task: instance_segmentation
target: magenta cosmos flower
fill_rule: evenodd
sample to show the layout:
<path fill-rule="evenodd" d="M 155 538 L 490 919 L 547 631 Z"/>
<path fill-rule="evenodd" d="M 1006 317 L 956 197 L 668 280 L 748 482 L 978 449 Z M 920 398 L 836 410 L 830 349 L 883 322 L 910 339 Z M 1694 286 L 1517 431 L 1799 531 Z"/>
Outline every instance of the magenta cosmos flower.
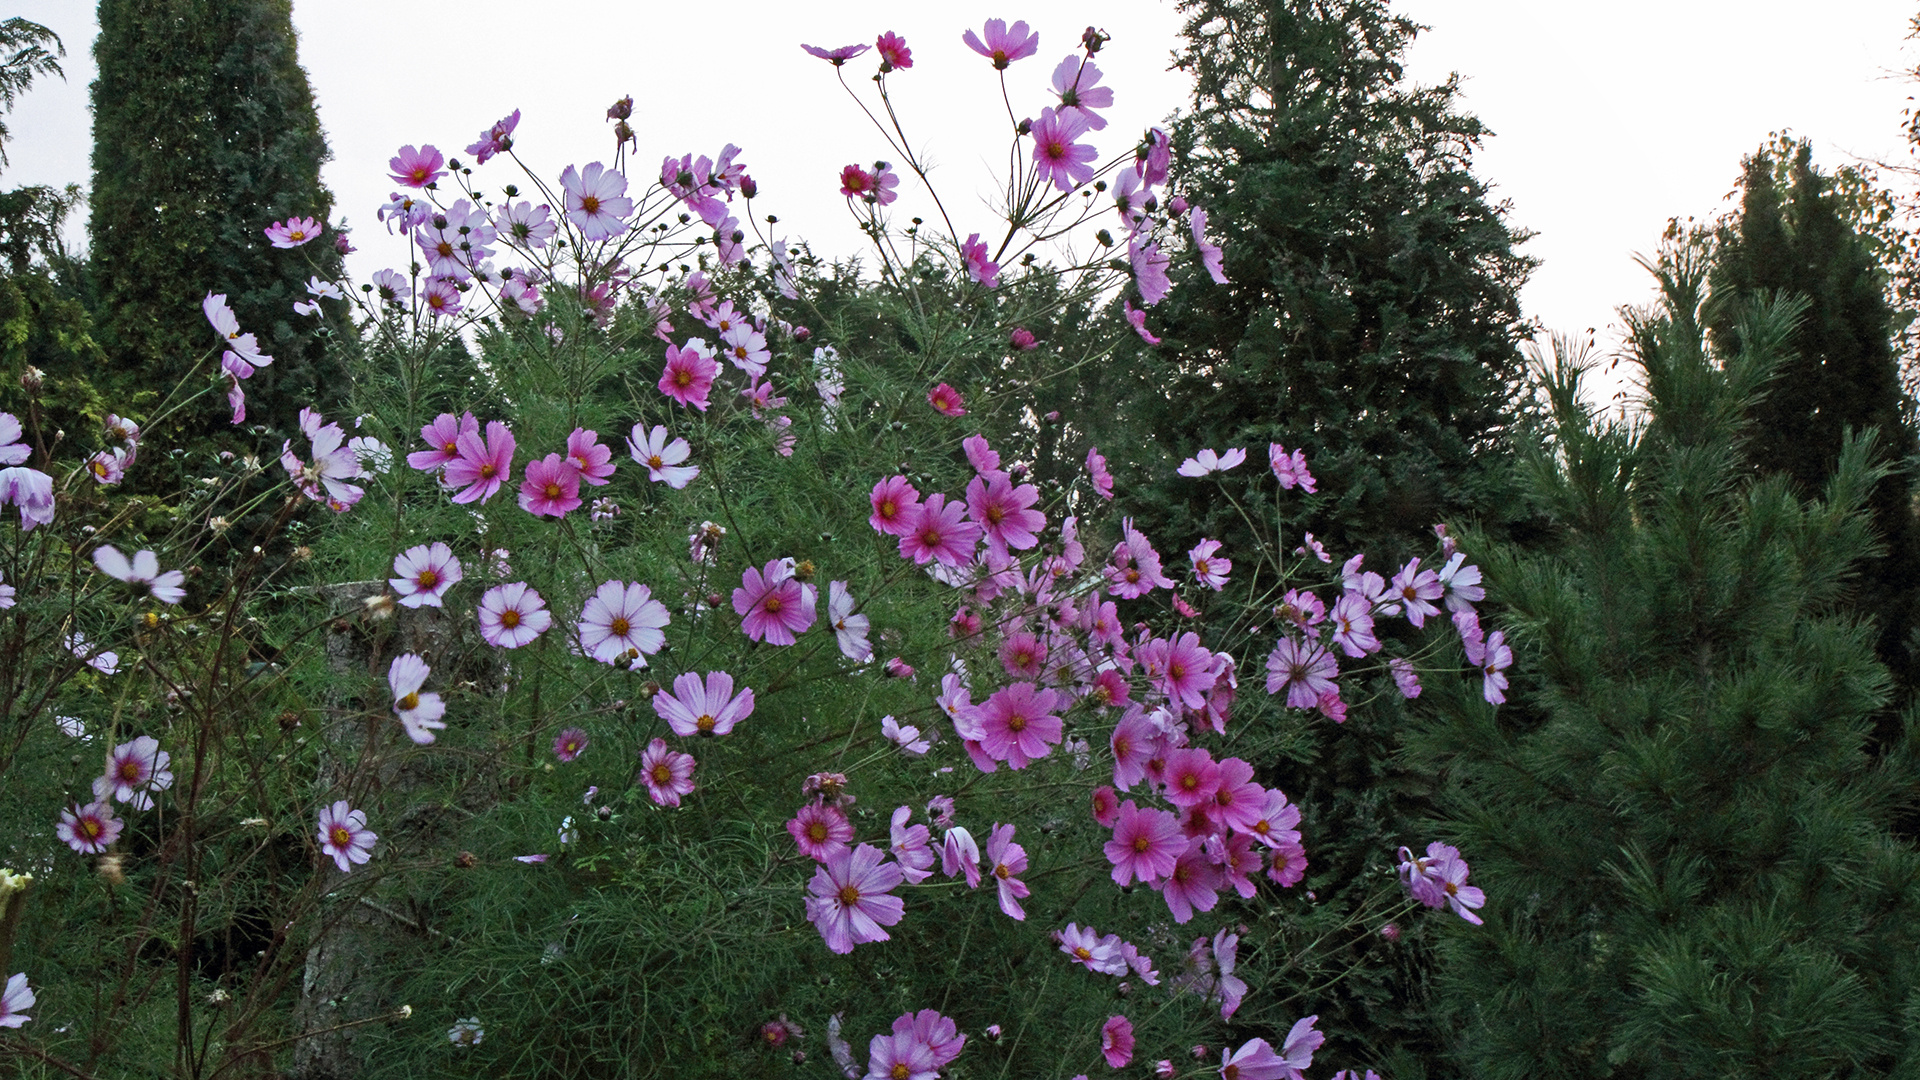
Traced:
<path fill-rule="evenodd" d="M 920 494 L 904 476 L 895 475 L 877 483 L 870 494 L 871 514 L 868 522 L 874 530 L 885 535 L 900 537 L 912 533 L 920 502 Z"/>
<path fill-rule="evenodd" d="M 457 457 L 445 465 L 444 482 L 449 488 L 461 488 L 451 499 L 456 504 L 488 501 L 510 477 L 516 444 L 513 433 L 500 421 L 490 421 L 486 427 L 486 437 L 484 441 L 476 433 L 463 431 L 457 438 Z"/>
<path fill-rule="evenodd" d="M 1316 492 L 1316 482 L 1308 469 L 1303 449 L 1296 449 L 1289 454 L 1281 443 L 1272 443 L 1269 447 L 1270 466 L 1283 489 L 1291 489 L 1297 485 L 1306 493 Z"/>
<path fill-rule="evenodd" d="M 124 822 L 113 814 L 110 802 L 97 801 L 83 806 L 75 805 L 71 809 L 63 810 L 56 826 L 56 836 L 80 854 L 99 854 L 116 841 L 124 827 Z"/>
<path fill-rule="evenodd" d="M 498 648 L 519 648 L 532 642 L 551 626 L 552 617 L 540 594 L 523 581 L 495 586 L 482 596 L 477 612 L 482 637 L 488 644 Z"/>
<path fill-rule="evenodd" d="M 184 572 L 176 570 L 160 573 L 156 554 L 149 550 L 140 550 L 131 560 L 112 545 L 104 545 L 94 551 L 93 560 L 100 570 L 115 579 L 139 587 L 161 603 L 178 604 L 184 597 Z"/>
<path fill-rule="evenodd" d="M 398 594 L 400 605 L 414 608 L 425 606 L 443 607 L 444 593 L 463 578 L 462 566 L 446 543 L 437 541 L 429 545 L 417 545 L 396 556 L 393 566 L 394 577 L 388 581 Z"/>
<path fill-rule="evenodd" d="M 961 254 L 969 276 L 974 282 L 988 288 L 997 288 L 999 281 L 999 265 L 990 259 L 987 246 L 975 232 L 961 246 Z"/>
<path fill-rule="evenodd" d="M 1004 19 L 992 18 L 984 24 L 984 41 L 970 29 L 963 33 L 963 42 L 977 53 L 992 60 L 995 69 L 1005 70 L 1013 61 L 1034 55 L 1038 47 L 1038 33 L 1030 31 L 1025 21 L 1016 21 L 1010 30 Z"/>
<path fill-rule="evenodd" d="M 1490 704 L 1497 705 L 1505 702 L 1504 692 L 1509 683 L 1503 672 L 1513 664 L 1512 649 L 1505 643 L 1503 631 L 1495 631 L 1485 637 L 1484 642 L 1469 637 L 1465 643 L 1468 660 L 1480 668 L 1484 676 L 1483 697 Z"/>
<path fill-rule="evenodd" d="M 467 147 L 466 152 L 474 156 L 477 164 L 485 164 L 496 154 L 509 150 L 512 145 L 512 135 L 521 117 L 520 110 L 516 109 L 510 115 L 499 120 L 480 136 L 479 140 Z"/>
<path fill-rule="evenodd" d="M 590 743 L 588 735 L 584 730 L 577 728 L 566 728 L 557 735 L 551 748 L 556 758 L 563 763 L 572 763 Z"/>
<path fill-rule="evenodd" d="M 1135 1039 L 1130 1021 L 1124 1016 L 1116 1015 L 1109 1018 L 1102 1029 L 1102 1054 L 1109 1066 L 1115 1069 L 1123 1068 L 1131 1061 L 1135 1046 Z"/>
<path fill-rule="evenodd" d="M 1025 920 L 1024 910 L 1017 901 L 1030 895 L 1030 888 L 1016 876 L 1027 871 L 1028 861 L 1024 846 L 1013 842 L 1014 824 L 996 824 L 991 833 L 987 851 L 988 872 L 997 885 L 999 904 L 1004 914 L 1015 920 Z"/>
<path fill-rule="evenodd" d="M 880 35 L 876 42 L 876 47 L 882 59 L 882 73 L 895 69 L 910 69 L 913 64 L 911 52 L 904 38 L 900 37 L 890 30 Z"/>
<path fill-rule="evenodd" d="M 669 343 L 666 352 L 666 366 L 657 385 L 662 393 L 684 406 L 691 406 L 703 412 L 708 408 L 710 390 L 720 367 L 703 338 L 690 338 L 684 347 L 676 347 Z"/>
<path fill-rule="evenodd" d="M 964 566 L 973 562 L 975 549 L 985 530 L 966 519 L 964 503 L 949 501 L 944 493 L 935 493 L 927 498 L 913 518 L 912 531 L 899 537 L 898 545 L 901 556 L 923 566 L 931 560 L 947 566 Z"/>
<path fill-rule="evenodd" d="M 24 1012 L 35 1004 L 36 998 L 23 971 L 9 977 L 4 990 L 0 995 L 0 1028 L 19 1028 L 31 1019 Z"/>
<path fill-rule="evenodd" d="M 1169 811 L 1157 808 L 1139 809 L 1131 799 L 1121 805 L 1112 838 L 1104 846 L 1104 852 L 1113 866 L 1112 877 L 1116 885 L 1124 886 L 1135 880 L 1151 883 L 1165 878 L 1171 874 L 1179 857 L 1187 848 L 1187 840 L 1182 834 L 1177 816 Z"/>
<path fill-rule="evenodd" d="M 669 749 L 664 739 L 654 738 L 642 754 L 641 776 L 653 801 L 658 805 L 679 807 L 681 798 L 694 790 L 693 772 L 696 762 L 691 755 Z"/>
<path fill-rule="evenodd" d="M 677 736 L 728 735 L 737 722 L 752 714 L 755 694 L 751 688 L 743 688 L 736 697 L 732 676 L 723 670 L 707 673 L 704 679 L 697 673 L 683 673 L 674 680 L 673 693 L 657 693 L 652 700 L 654 711 L 665 720 Z"/>
<path fill-rule="evenodd" d="M 396 157 L 390 158 L 391 178 L 395 181 L 411 188 L 425 188 L 448 174 L 442 168 L 445 159 L 433 145 L 424 145 L 417 149 L 412 144 L 401 147 Z"/>
<path fill-rule="evenodd" d="M 1284 688 L 1287 693 L 1287 706 L 1293 708 L 1314 708 L 1323 694 L 1337 689 L 1335 679 L 1338 674 L 1337 658 L 1316 643 L 1303 642 L 1291 637 L 1282 637 L 1268 658 L 1266 687 L 1269 694 L 1277 694 Z"/>
<path fill-rule="evenodd" d="M 1104 499 L 1111 500 L 1114 496 L 1114 479 L 1108 469 L 1106 458 L 1098 452 L 1097 447 L 1090 447 L 1087 457 L 1087 465 L 1089 476 L 1096 493 Z"/>
<path fill-rule="evenodd" d="M 566 461 L 578 471 L 582 482 L 594 486 L 606 486 L 616 470 L 612 462 L 612 447 L 599 443 L 596 431 L 576 427 L 567 439 Z"/>
<path fill-rule="evenodd" d="M 1092 164 L 1099 156 L 1094 146 L 1074 141 L 1087 132 L 1086 116 L 1077 109 L 1061 109 L 1043 108 L 1039 119 L 1031 126 L 1033 165 L 1042 183 L 1051 182 L 1058 190 L 1066 192 L 1091 181 L 1094 173 Z"/>
<path fill-rule="evenodd" d="M 807 916 L 817 927 L 830 951 L 841 954 L 849 953 L 856 944 L 888 940 L 890 935 L 881 927 L 898 924 L 904 914 L 904 901 L 889 894 L 904 880 L 899 865 L 884 862 L 884 853 L 873 845 L 862 844 L 830 857 L 814 872 L 806 902 Z"/>
<path fill-rule="evenodd" d="M 627 182 L 624 176 L 596 161 L 578 171 L 569 165 L 560 178 L 567 216 L 581 231 L 583 238 L 590 242 L 606 240 L 623 234 L 628 229 L 624 219 L 634 211 L 633 199 L 625 197 Z"/>
<path fill-rule="evenodd" d="M 1063 723 L 1059 717 L 1050 715 L 1060 701 L 1054 690 L 1037 687 L 1030 682 L 1016 682 L 994 693 L 978 707 L 977 715 L 983 735 L 981 742 L 986 753 L 995 760 L 1005 760 L 1013 770 L 1024 768 L 1029 762 L 1046 756 L 1063 739 Z"/>
<path fill-rule="evenodd" d="M 318 818 L 318 838 L 322 852 L 333 858 L 339 870 L 344 873 L 350 872 L 353 865 L 367 863 L 378 836 L 366 827 L 367 821 L 364 811 L 351 808 L 347 800 L 340 800 L 320 811 Z"/>
<path fill-rule="evenodd" d="M 846 852 L 855 835 L 854 829 L 842 808 L 834 803 L 815 801 L 803 805 L 785 825 L 801 854 L 822 863 L 834 855 Z"/>
<path fill-rule="evenodd" d="M 425 745 L 434 742 L 434 730 L 447 727 L 441 719 L 445 712 L 445 705 L 439 694 L 432 692 L 422 693 L 421 689 L 431 669 L 418 654 L 407 653 L 396 656 L 390 665 L 388 679 L 393 698 L 393 711 L 400 719 L 409 737 L 417 744 Z"/>
<path fill-rule="evenodd" d="M 638 667 L 646 666 L 645 657 L 658 652 L 664 644 L 663 628 L 670 623 L 670 614 L 664 605 L 651 597 L 650 588 L 643 584 L 609 580 L 601 585 L 585 606 L 578 627 L 581 647 L 596 660 L 612 665 L 626 660 Z"/>
<path fill-rule="evenodd" d="M 581 475 L 570 460 L 558 454 L 548 454 L 543 460 L 528 463 L 517 499 L 521 508 L 536 516 L 562 517 L 583 504 L 579 494 Z"/>
<path fill-rule="evenodd" d="M 733 608 L 742 618 L 742 631 L 752 640 L 778 645 L 792 645 L 797 634 L 809 628 L 816 619 L 817 589 L 793 578 L 786 560 L 773 560 L 759 570 L 749 568 L 743 573 L 742 586 L 732 591 Z"/>
<path fill-rule="evenodd" d="M 313 218 L 292 217 L 283 222 L 278 221 L 263 230 L 273 247 L 287 249 L 301 246 L 320 236 L 322 232 L 322 226 Z"/>
<path fill-rule="evenodd" d="M 1005 557 L 1009 549 L 1026 550 L 1038 545 L 1038 532 L 1046 526 L 1044 514 L 1031 508 L 1040 500 L 1037 488 L 1030 484 L 1015 485 L 1005 474 L 996 474 L 989 476 L 975 476 L 966 489 L 967 516 L 982 528 L 990 548 L 996 555 Z"/>
<path fill-rule="evenodd" d="M 1217 557 L 1217 553 L 1222 547 L 1221 541 L 1203 538 L 1188 554 L 1196 580 L 1203 587 L 1217 591 L 1221 589 L 1227 581 L 1233 564 L 1231 560 Z"/>
<path fill-rule="evenodd" d="M 966 412 L 962 396 L 948 384 L 943 382 L 939 384 L 928 393 L 929 404 L 937 411 L 949 417 L 965 416 Z"/>
<path fill-rule="evenodd" d="M 421 428 L 421 436 L 430 449 L 411 453 L 407 458 L 409 466 L 422 471 L 436 471 L 459 459 L 459 440 L 462 435 L 479 436 L 479 422 L 468 412 L 456 417 L 450 413 L 442 413 L 431 423 Z"/>

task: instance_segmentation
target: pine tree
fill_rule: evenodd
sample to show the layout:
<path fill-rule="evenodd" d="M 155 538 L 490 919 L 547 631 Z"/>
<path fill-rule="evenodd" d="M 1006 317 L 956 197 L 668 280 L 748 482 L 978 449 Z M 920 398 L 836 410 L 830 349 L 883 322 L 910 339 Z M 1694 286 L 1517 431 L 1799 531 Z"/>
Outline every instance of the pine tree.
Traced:
<path fill-rule="evenodd" d="M 1767 436 L 1748 441 L 1748 460 L 1763 474 L 1787 477 L 1792 491 L 1803 499 L 1818 494 L 1831 474 L 1849 432 L 1875 428 L 1887 460 L 1902 462 L 1920 448 L 1909 425 L 1894 352 L 1895 319 L 1885 299 L 1885 277 L 1865 238 L 1851 225 L 1829 178 L 1813 167 L 1809 143 L 1782 140 L 1745 159 L 1740 213 L 1719 229 L 1711 283 L 1710 321 L 1713 333 L 1737 349 L 1738 328 L 1732 313 L 1753 297 L 1776 292 L 1806 297 L 1809 309 L 1791 339 L 1792 352 L 1751 411 L 1755 428 Z M 1920 684 L 1920 667 L 1909 639 L 1915 628 L 1916 591 L 1920 589 L 1920 537 L 1912 507 L 1912 486 L 1905 470 L 1894 470 L 1876 484 L 1869 502 L 1884 552 L 1863 563 L 1855 610 L 1874 619 L 1880 629 L 1875 649 L 1896 675 L 1902 705 Z"/>
<path fill-rule="evenodd" d="M 1466 689 L 1435 685 L 1423 702 L 1441 706 L 1413 750 L 1416 765 L 1446 776 L 1445 827 L 1488 894 L 1484 928 L 1455 923 L 1443 942 L 1437 992 L 1457 1034 L 1461 1071 L 1485 1077 L 1909 1076 L 1920 1060 L 1917 941 L 1920 859 L 1889 830 L 1914 768 L 1907 739 L 1878 761 L 1866 754 L 1873 716 L 1888 698 L 1889 676 L 1872 654 L 1872 629 L 1844 607 L 1853 574 L 1874 543 L 1868 499 L 1881 474 L 1869 436 L 1847 438 L 1814 500 L 1802 500 L 1785 476 L 1753 477 L 1744 460 L 1769 434 L 1749 419 L 1771 373 L 1787 360 L 1806 301 L 1785 296 L 1714 311 L 1736 330 L 1709 347 L 1701 308 L 1705 255 L 1698 247 L 1662 261 L 1665 312 L 1634 321 L 1634 356 L 1645 368 L 1652 417 L 1642 428 L 1600 424 L 1580 401 L 1577 365 L 1559 364 L 1548 386 L 1558 424 L 1527 469 L 1554 540 L 1535 552 L 1496 544 L 1486 576 L 1518 648 L 1507 705 L 1495 710 Z"/>
<path fill-rule="evenodd" d="M 249 420 L 291 432 L 301 405 L 330 399 L 344 388 L 343 368 L 325 356 L 311 321 L 293 315 L 309 274 L 337 279 L 341 260 L 329 237 L 291 251 L 269 248 L 261 231 L 272 222 L 297 215 L 327 221 L 333 198 L 320 182 L 319 169 L 328 154 L 305 73 L 298 65 L 290 0 L 101 0 L 95 53 L 99 74 L 91 90 L 95 119 L 90 234 L 102 337 L 118 367 L 148 385 L 171 386 L 214 345 L 199 308 L 208 292 L 226 293 L 242 325 L 277 359 L 248 382 Z M 200 432 L 221 431 L 227 419 L 221 395 L 211 394 L 189 427 Z"/>

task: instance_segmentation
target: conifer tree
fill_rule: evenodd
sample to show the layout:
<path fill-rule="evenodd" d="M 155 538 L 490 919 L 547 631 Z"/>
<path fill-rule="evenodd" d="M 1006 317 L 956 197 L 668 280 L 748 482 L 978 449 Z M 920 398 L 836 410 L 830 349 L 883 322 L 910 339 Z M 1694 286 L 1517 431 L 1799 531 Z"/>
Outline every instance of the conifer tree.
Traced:
<path fill-rule="evenodd" d="M 1445 827 L 1487 892 L 1486 925 L 1445 934 L 1436 986 L 1465 1073 L 1483 1077 L 1909 1076 L 1920 1061 L 1916 904 L 1920 859 L 1889 830 L 1896 809 L 1911 798 L 1912 748 L 1906 738 L 1877 761 L 1866 754 L 1873 716 L 1888 698 L 1889 677 L 1872 652 L 1872 629 L 1844 606 L 1854 573 L 1875 542 L 1868 501 L 1880 475 L 1870 435 L 1845 439 L 1814 499 L 1802 499 L 1785 476 L 1755 477 L 1744 463 L 1766 433 L 1750 420 L 1771 372 L 1787 360 L 1806 301 L 1781 295 L 1715 311 L 1736 331 L 1709 347 L 1702 312 L 1705 254 L 1698 247 L 1662 262 L 1665 311 L 1633 323 L 1635 357 L 1645 369 L 1651 418 L 1643 427 L 1600 424 L 1580 400 L 1577 364 L 1558 364 L 1548 384 L 1557 424 L 1526 470 L 1552 526 L 1552 542 L 1533 552 L 1495 544 L 1486 576 L 1517 650 L 1507 704 L 1496 710 L 1470 691 L 1435 685 L 1423 702 L 1441 706 L 1414 746 L 1415 764 L 1446 776 Z"/>
<path fill-rule="evenodd" d="M 290 0 L 101 0 L 92 101 L 95 120 L 90 236 L 103 342 L 122 371 L 135 374 L 142 385 L 169 387 L 214 344 L 199 308 L 205 293 L 226 293 L 241 323 L 277 361 L 247 382 L 249 420 L 292 431 L 299 406 L 340 394 L 343 370 L 323 355 L 313 319 L 295 315 L 290 305 L 307 297 L 305 282 L 311 274 L 337 279 L 341 262 L 329 236 L 294 250 L 277 250 L 261 242 L 264 227 L 295 215 L 328 221 L 332 200 L 318 173 L 328 153 L 306 77 L 297 60 Z M 225 402 L 213 393 L 191 424 L 202 432 L 225 428 Z"/>
<path fill-rule="evenodd" d="M 1766 436 L 1748 440 L 1747 458 L 1762 474 L 1786 476 L 1793 492 L 1804 499 L 1819 493 L 1835 466 L 1848 432 L 1875 428 L 1888 461 L 1903 462 L 1919 448 L 1909 425 L 1894 352 L 1895 318 L 1885 299 L 1884 275 L 1865 239 L 1851 225 L 1829 178 L 1811 166 L 1811 148 L 1804 140 L 1764 149 L 1745 160 L 1740 214 L 1718 230 L 1709 320 L 1713 332 L 1737 349 L 1738 325 L 1732 313 L 1752 297 L 1775 293 L 1805 296 L 1809 307 L 1791 339 L 1792 351 L 1752 410 L 1755 428 Z M 1876 484 L 1869 502 L 1884 551 L 1863 563 L 1855 609 L 1878 623 L 1877 653 L 1894 672 L 1903 704 L 1920 682 L 1920 669 L 1908 639 L 1915 627 L 1916 590 L 1920 588 L 1920 532 L 1915 525 L 1910 478 L 1897 468 Z"/>

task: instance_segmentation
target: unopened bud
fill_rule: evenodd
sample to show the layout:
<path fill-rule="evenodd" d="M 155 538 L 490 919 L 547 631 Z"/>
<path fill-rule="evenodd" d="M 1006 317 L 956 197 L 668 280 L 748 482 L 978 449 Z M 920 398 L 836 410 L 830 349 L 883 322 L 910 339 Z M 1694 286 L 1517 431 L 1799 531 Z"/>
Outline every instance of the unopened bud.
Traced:
<path fill-rule="evenodd" d="M 29 365 L 22 374 L 20 378 L 20 383 L 23 389 L 30 393 L 37 393 L 42 389 L 44 378 L 44 373 L 36 367 Z"/>
<path fill-rule="evenodd" d="M 607 119 L 623 121 L 631 117 L 633 108 L 634 100 L 630 94 L 618 100 L 606 111 Z"/>

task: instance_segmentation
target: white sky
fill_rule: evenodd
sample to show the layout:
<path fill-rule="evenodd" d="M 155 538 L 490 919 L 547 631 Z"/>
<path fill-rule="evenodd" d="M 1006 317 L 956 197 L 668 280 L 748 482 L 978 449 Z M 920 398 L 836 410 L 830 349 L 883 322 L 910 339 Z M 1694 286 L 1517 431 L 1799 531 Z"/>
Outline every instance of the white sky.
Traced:
<path fill-rule="evenodd" d="M 1091 10 L 1114 39 L 1097 61 L 1118 96 L 1111 127 L 1095 136 L 1104 161 L 1126 152 L 1142 127 L 1186 105 L 1185 79 L 1165 69 L 1181 22 L 1170 1 L 1111 0 L 1094 8 L 1076 3 L 894 5 L 884 20 L 851 5 L 735 0 L 695 30 L 683 4 L 476 0 L 452 8 L 403 0 L 296 0 L 302 54 L 334 156 L 324 175 L 362 250 L 351 265 L 357 279 L 406 257 L 372 217 L 392 189 L 385 163 L 401 144 L 430 142 L 455 155 L 498 117 L 521 108 L 517 150 L 552 180 L 566 164 L 612 159 L 606 105 L 631 92 L 640 149 L 629 174 L 642 185 L 666 153 L 714 153 L 731 140 L 762 190 L 754 210 L 782 217 L 773 234 L 809 239 L 820 254 L 848 254 L 860 246 L 836 189 L 839 166 L 893 155 L 837 85 L 830 68 L 797 47 L 868 42 L 887 28 L 907 38 L 916 66 L 890 80 L 910 134 L 940 166 L 935 178 L 961 232 L 993 230 L 986 200 L 1004 163 L 1006 121 L 990 65 L 960 44 L 959 34 L 991 17 L 1023 18 L 1041 33 L 1041 53 L 1013 65 L 1009 85 L 1018 115 L 1038 114 L 1053 64 L 1074 48 Z M 1816 162 L 1830 167 L 1860 157 L 1908 160 L 1900 129 L 1916 50 L 1905 41 L 1912 0 L 1826 0 L 1816 11 L 1776 0 L 1616 0 L 1602 9 L 1516 0 L 1401 0 L 1394 7 L 1429 26 L 1409 54 L 1409 75 L 1423 83 L 1462 73 L 1467 106 L 1495 131 L 1475 167 L 1514 206 L 1512 222 L 1540 234 L 1522 249 L 1545 262 L 1522 294 L 1525 311 L 1558 331 L 1597 329 L 1609 345 L 1616 306 L 1652 296 L 1631 254 L 1652 251 L 1669 216 L 1712 216 L 1739 177 L 1739 159 L 1781 127 L 1814 139 Z M 89 182 L 92 4 L 79 0 L 15 0 L 10 12 L 52 27 L 66 41 L 68 82 L 42 81 L 8 115 L 11 163 L 0 184 Z M 848 65 L 849 84 L 871 91 L 872 53 Z M 493 190 L 515 178 L 498 161 L 474 175 Z"/>

